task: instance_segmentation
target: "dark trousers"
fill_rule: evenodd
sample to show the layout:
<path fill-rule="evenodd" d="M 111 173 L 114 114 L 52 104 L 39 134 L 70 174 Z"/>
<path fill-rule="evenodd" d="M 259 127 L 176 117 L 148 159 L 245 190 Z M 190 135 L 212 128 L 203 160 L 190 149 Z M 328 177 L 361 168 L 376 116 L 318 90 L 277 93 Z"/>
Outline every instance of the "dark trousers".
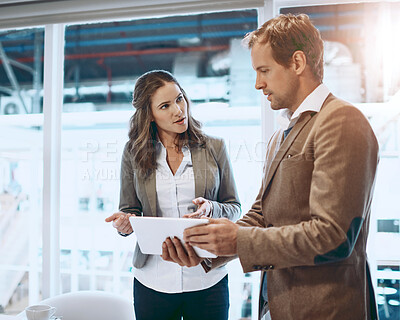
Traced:
<path fill-rule="evenodd" d="M 180 320 L 182 316 L 184 320 L 228 320 L 229 303 L 228 276 L 225 276 L 223 279 L 213 286 L 207 289 L 197 291 L 171 294 L 159 292 L 151 289 L 141 284 L 138 280 L 134 279 L 134 305 L 136 320 Z"/>

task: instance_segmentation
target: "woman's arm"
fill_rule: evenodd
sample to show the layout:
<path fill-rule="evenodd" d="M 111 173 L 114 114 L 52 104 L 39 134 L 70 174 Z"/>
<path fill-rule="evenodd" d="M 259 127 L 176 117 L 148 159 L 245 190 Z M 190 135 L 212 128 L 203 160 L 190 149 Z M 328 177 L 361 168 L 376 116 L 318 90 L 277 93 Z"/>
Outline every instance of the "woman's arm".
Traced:
<path fill-rule="evenodd" d="M 224 217 L 234 221 L 240 217 L 241 211 L 241 206 L 237 192 L 231 164 L 230 161 L 225 143 L 223 139 L 216 140 L 218 145 L 210 145 L 211 151 L 215 156 L 218 165 L 220 180 L 220 184 L 216 200 L 210 200 L 212 207 L 211 218 L 220 218 Z"/>
<path fill-rule="evenodd" d="M 137 215 L 141 216 L 142 208 L 141 204 L 137 197 L 135 188 L 134 183 L 134 174 L 135 174 L 130 158 L 130 154 L 128 150 L 128 145 L 126 144 L 123 152 L 121 164 L 120 191 L 120 201 L 119 208 L 120 212 L 115 213 L 109 217 L 106 218 L 105 222 L 113 222 L 113 226 L 117 229 L 119 234 L 123 236 L 126 236 L 132 233 L 133 231 L 129 221 L 129 217 L 133 215 Z"/>

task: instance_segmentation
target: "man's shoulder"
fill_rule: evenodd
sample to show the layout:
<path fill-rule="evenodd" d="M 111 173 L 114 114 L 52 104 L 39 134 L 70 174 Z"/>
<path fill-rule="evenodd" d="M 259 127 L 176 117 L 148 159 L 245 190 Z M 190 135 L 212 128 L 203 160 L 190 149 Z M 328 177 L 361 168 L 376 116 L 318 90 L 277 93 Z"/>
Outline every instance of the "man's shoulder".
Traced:
<path fill-rule="evenodd" d="M 359 109 L 349 102 L 345 100 L 339 98 L 330 93 L 323 104 L 320 112 L 321 118 L 326 117 L 332 116 L 332 114 L 340 113 L 344 113 L 349 115 L 364 117 L 362 113 Z"/>
<path fill-rule="evenodd" d="M 327 97 L 323 104 L 322 109 L 324 109 L 328 107 L 330 109 L 345 107 L 351 107 L 355 108 L 351 103 L 338 97 L 337 97 L 331 93 L 330 93 Z"/>

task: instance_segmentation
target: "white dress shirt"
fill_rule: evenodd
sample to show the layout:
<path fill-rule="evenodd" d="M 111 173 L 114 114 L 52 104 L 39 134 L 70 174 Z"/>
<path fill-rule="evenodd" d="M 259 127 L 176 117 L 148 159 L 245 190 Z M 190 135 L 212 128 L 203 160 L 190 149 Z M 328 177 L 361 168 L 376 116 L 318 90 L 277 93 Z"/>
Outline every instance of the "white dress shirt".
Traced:
<path fill-rule="evenodd" d="M 299 118 L 302 113 L 309 111 L 319 112 L 324 102 L 328 96 L 330 92 L 326 85 L 322 83 L 307 96 L 293 114 L 289 109 L 285 109 L 281 112 L 277 118 L 277 121 L 283 130 L 293 127 Z"/>
<path fill-rule="evenodd" d="M 162 143 L 158 143 L 156 178 L 157 216 L 179 218 L 188 212 L 188 207 L 193 205 L 192 201 L 195 197 L 195 183 L 190 149 L 184 146 L 182 150 L 184 157 L 174 176 L 166 160 L 167 153 L 165 148 Z M 134 269 L 134 275 L 137 280 L 147 287 L 160 292 L 169 293 L 178 293 L 194 291 L 205 289 L 214 285 L 222 279 L 228 272 L 225 267 L 212 270 L 206 274 L 204 270 L 200 265 L 190 268 L 182 267 L 175 263 L 165 261 L 159 255 L 150 255 L 144 267 L 139 269 Z"/>

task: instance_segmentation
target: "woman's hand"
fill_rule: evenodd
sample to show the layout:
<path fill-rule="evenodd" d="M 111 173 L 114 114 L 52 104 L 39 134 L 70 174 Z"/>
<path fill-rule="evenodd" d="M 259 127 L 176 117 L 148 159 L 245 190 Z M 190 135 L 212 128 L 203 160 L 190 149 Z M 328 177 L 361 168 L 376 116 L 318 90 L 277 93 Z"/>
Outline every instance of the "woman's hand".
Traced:
<path fill-rule="evenodd" d="M 181 241 L 176 237 L 172 238 L 174 239 L 168 238 L 166 239 L 162 246 L 162 256 L 161 256 L 164 260 L 177 263 L 181 266 L 192 267 L 200 264 L 203 259 L 198 256 L 191 245 L 186 242 L 183 246 Z"/>
<path fill-rule="evenodd" d="M 106 222 L 112 222 L 113 227 L 116 228 L 118 232 L 125 234 L 129 234 L 133 232 L 133 230 L 128 217 L 135 216 L 135 214 L 126 214 L 122 212 L 117 212 L 110 216 L 105 219 Z"/>
<path fill-rule="evenodd" d="M 199 197 L 191 201 L 196 205 L 197 205 L 197 209 L 195 212 L 186 214 L 182 217 L 185 218 L 194 218 L 207 217 L 211 217 L 212 215 L 212 202 L 202 197 Z"/>

